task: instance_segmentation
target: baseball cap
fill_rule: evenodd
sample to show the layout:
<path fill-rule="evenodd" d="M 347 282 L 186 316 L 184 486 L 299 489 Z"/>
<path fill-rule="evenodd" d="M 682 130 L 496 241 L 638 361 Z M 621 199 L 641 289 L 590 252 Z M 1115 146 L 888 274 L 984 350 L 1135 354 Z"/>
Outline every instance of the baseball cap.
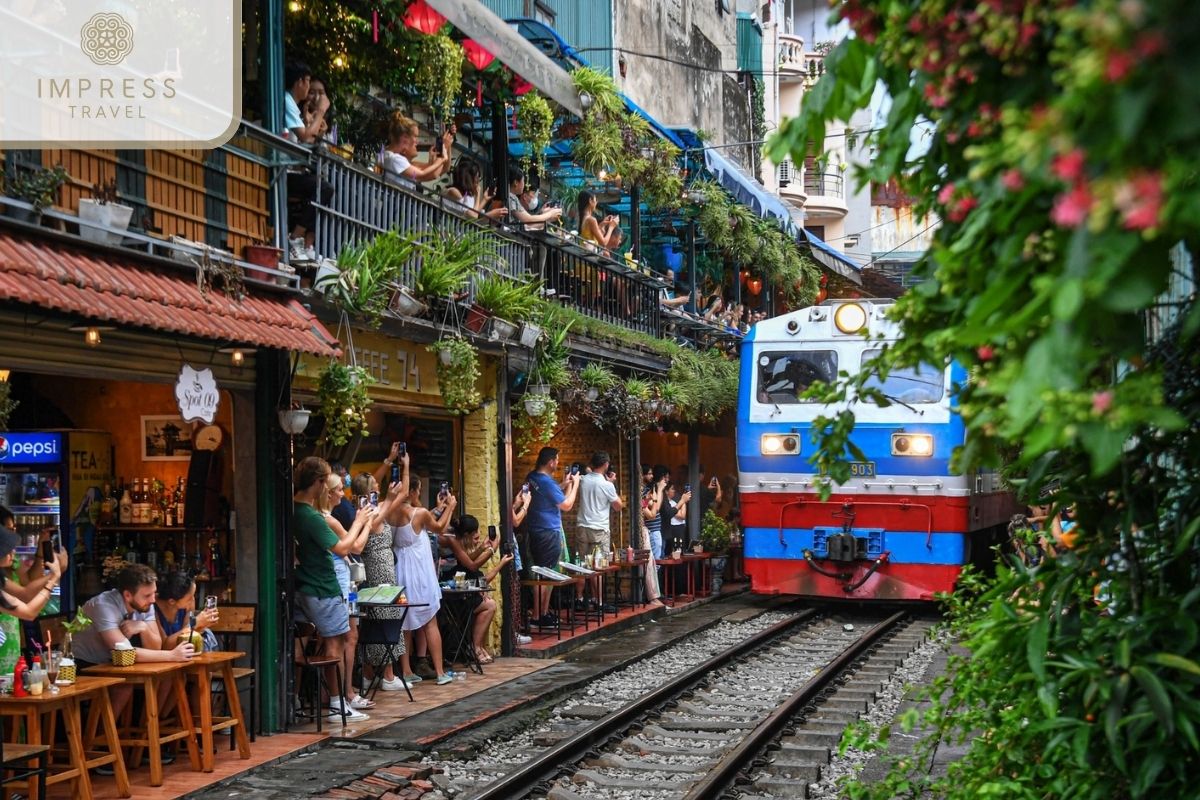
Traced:
<path fill-rule="evenodd" d="M 14 551 L 17 546 L 20 542 L 20 538 L 17 533 L 5 527 L 0 527 L 0 557 L 6 556 Z"/>

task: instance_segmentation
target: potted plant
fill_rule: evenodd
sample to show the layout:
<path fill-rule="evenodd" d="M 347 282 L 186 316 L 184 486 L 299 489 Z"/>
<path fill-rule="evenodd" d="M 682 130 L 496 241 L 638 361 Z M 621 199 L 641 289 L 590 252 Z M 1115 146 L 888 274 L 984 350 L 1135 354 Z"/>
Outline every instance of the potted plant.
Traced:
<path fill-rule="evenodd" d="M 304 432 L 310 420 L 311 412 L 299 404 L 293 404 L 292 408 L 278 410 L 278 418 L 281 428 L 289 435 L 295 436 Z"/>
<path fill-rule="evenodd" d="M 524 456 L 549 443 L 557 433 L 558 421 L 558 404 L 552 397 L 528 398 L 518 411 L 513 423 L 513 429 L 518 456 Z M 536 402 L 530 403 L 535 398 Z"/>
<path fill-rule="evenodd" d="M 270 227 L 264 227 L 261 231 L 261 235 L 254 242 L 243 247 L 243 259 L 252 265 L 278 270 L 282 255 L 281 249 L 268 244 L 272 234 Z M 261 280 L 270 280 L 270 275 L 262 274 Z M 258 275 L 251 275 L 249 270 L 246 277 L 258 277 Z"/>
<path fill-rule="evenodd" d="M 531 321 L 527 320 L 522 324 L 519 335 L 519 344 L 524 347 L 531 349 L 535 348 L 542 335 L 542 328 L 538 325 Z"/>
<path fill-rule="evenodd" d="M 447 121 L 451 119 L 454 102 L 462 92 L 464 50 L 445 33 L 439 32 L 420 39 L 413 83 L 433 111 L 436 119 Z"/>
<path fill-rule="evenodd" d="M 683 389 L 677 384 L 669 380 L 656 385 L 657 393 L 660 404 L 659 410 L 662 414 L 670 416 L 681 403 L 683 399 Z"/>
<path fill-rule="evenodd" d="M 11 384 L 6 380 L 0 382 L 0 431 L 7 431 L 8 421 L 11 415 L 19 405 L 19 401 L 15 400 L 11 397 Z"/>
<path fill-rule="evenodd" d="M 712 510 L 707 509 L 702 519 L 700 537 L 700 542 L 705 552 L 712 553 L 711 589 L 714 594 L 719 594 L 723 581 L 731 535 L 731 525 Z"/>
<path fill-rule="evenodd" d="M 479 307 L 492 319 L 492 337 L 507 340 L 513 338 L 517 332 L 517 323 L 531 317 L 539 301 L 537 288 L 530 284 L 525 284 L 498 275 L 488 274 L 475 284 L 474 305 Z"/>
<path fill-rule="evenodd" d="M 606 366 L 596 362 L 590 362 L 579 373 L 579 379 L 584 388 L 584 397 L 587 402 L 593 402 L 598 399 L 600 392 L 611 389 L 617 384 L 617 378 L 613 371 Z"/>
<path fill-rule="evenodd" d="M 465 288 L 468 277 L 475 265 L 483 263 L 503 263 L 494 243 L 483 235 L 483 231 L 471 231 L 464 235 L 445 229 L 440 229 L 420 242 L 418 250 L 420 263 L 413 286 L 413 293 L 417 298 L 444 301 L 455 299 Z"/>
<path fill-rule="evenodd" d="M 52 168 L 37 168 L 29 170 L 10 171 L 5 175 L 4 190 L 6 195 L 30 204 L 33 209 L 26 209 L 13 206 L 6 206 L 6 213 L 19 220 L 34 223 L 39 222 L 44 209 L 55 204 L 58 200 L 61 187 L 69 180 L 69 174 L 60 164 Z"/>
<path fill-rule="evenodd" d="M 112 179 L 108 182 L 94 185 L 92 191 L 93 197 L 80 199 L 78 212 L 80 235 L 87 240 L 99 243 L 118 245 L 123 241 L 123 231 L 127 229 L 134 209 L 118 202 L 118 190 L 116 180 Z"/>
<path fill-rule="evenodd" d="M 480 376 L 477 351 L 467 340 L 459 336 L 451 336 L 443 338 L 429 346 L 429 350 L 438 354 L 438 360 L 435 364 L 443 403 L 450 412 L 456 414 L 464 414 L 474 410 L 481 404 L 481 398 L 477 383 Z"/>
<path fill-rule="evenodd" d="M 531 166 L 536 165 L 539 173 L 543 172 L 543 159 L 545 151 L 550 146 L 554 114 L 548 102 L 536 91 L 529 91 L 521 97 L 517 104 L 516 114 L 518 127 L 524 148 L 521 160 L 522 171 L 529 175 Z"/>
<path fill-rule="evenodd" d="M 363 367 L 350 366 L 331 360 L 318 376 L 318 397 L 325 422 L 324 441 L 328 446 L 339 447 L 345 444 L 356 434 L 366 432 L 366 414 L 372 404 L 367 390 L 373 379 Z"/>
<path fill-rule="evenodd" d="M 633 400 L 641 402 L 644 405 L 648 404 L 651 399 L 650 383 L 637 378 L 628 378 L 624 383 L 624 388 L 627 395 Z"/>

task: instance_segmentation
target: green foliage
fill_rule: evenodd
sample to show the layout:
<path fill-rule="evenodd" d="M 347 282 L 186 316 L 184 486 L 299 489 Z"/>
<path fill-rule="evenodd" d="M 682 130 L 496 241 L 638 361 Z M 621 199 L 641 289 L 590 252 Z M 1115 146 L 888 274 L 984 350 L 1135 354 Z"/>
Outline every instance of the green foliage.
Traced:
<path fill-rule="evenodd" d="M 624 105 L 614 80 L 610 74 L 591 67 L 578 67 L 570 73 L 577 92 L 590 95 L 593 101 L 591 108 L 584 113 L 605 117 L 613 117 L 624 112 Z"/>
<path fill-rule="evenodd" d="M 88 617 L 81 607 L 77 611 L 73 619 L 63 621 L 62 626 L 65 632 L 73 635 L 79 633 L 93 624 L 93 620 Z"/>
<path fill-rule="evenodd" d="M 519 282 L 497 274 L 487 274 L 475 283 L 474 302 L 484 308 L 493 316 L 512 322 L 522 322 L 533 318 L 541 298 L 539 285 Z"/>
<path fill-rule="evenodd" d="M 11 395 L 11 384 L 6 380 L 0 382 L 0 431 L 6 431 L 8 428 L 8 422 L 11 415 L 20 404 L 18 400 L 13 399 Z"/>
<path fill-rule="evenodd" d="M 606 366 L 597 362 L 590 362 L 579 371 L 579 379 L 584 386 L 597 389 L 602 391 L 614 387 L 617 382 L 616 374 Z"/>
<path fill-rule="evenodd" d="M 528 175 L 532 165 L 536 165 L 539 173 L 544 172 L 544 155 L 551 142 L 554 113 L 545 98 L 537 92 L 531 90 L 523 95 L 517 104 L 516 114 L 518 126 L 525 149 L 521 162 L 523 171 Z"/>
<path fill-rule="evenodd" d="M 455 101 L 462 93 L 463 67 L 465 55 L 460 45 L 443 31 L 433 35 L 425 36 L 418 40 L 418 53 L 414 78 L 414 84 L 420 94 L 433 110 L 436 117 L 446 121 L 451 118 Z"/>
<path fill-rule="evenodd" d="M 452 414 L 465 414 L 475 410 L 481 403 L 481 396 L 477 385 L 480 376 L 478 352 L 472 344 L 460 336 L 448 336 L 428 346 L 428 350 L 437 355 L 436 368 L 443 404 Z"/>
<path fill-rule="evenodd" d="M 535 410 L 540 410 L 539 414 L 530 414 L 524 402 L 518 404 L 516 416 L 513 421 L 513 428 L 518 457 L 529 455 L 549 443 L 557 433 L 558 425 L 558 404 L 551 396 L 540 396 L 536 399 Z"/>
<path fill-rule="evenodd" d="M 337 273 L 323 277 L 314 287 L 323 293 L 331 302 L 350 313 L 377 323 L 388 303 L 404 268 L 416 253 L 422 238 L 420 234 L 402 235 L 397 231 L 391 231 L 376 237 L 366 244 L 351 244 L 344 246 L 337 259 Z"/>
<path fill-rule="evenodd" d="M 731 536 L 731 524 L 718 515 L 710 508 L 705 511 L 701 522 L 700 541 L 705 551 L 719 555 L 725 554 L 728 550 Z"/>
<path fill-rule="evenodd" d="M 339 447 L 345 444 L 356 434 L 366 433 L 366 414 L 371 405 L 368 389 L 373 380 L 368 371 L 362 367 L 350 366 L 331 360 L 318 376 L 318 399 L 325 424 L 323 437 L 326 446 Z"/>
<path fill-rule="evenodd" d="M 648 401 L 651 396 L 650 386 L 648 382 L 637 378 L 629 378 L 624 381 L 623 387 L 624 391 L 633 399 L 641 401 Z"/>
<path fill-rule="evenodd" d="M 678 389 L 680 397 L 677 403 L 677 416 L 688 422 L 711 422 L 717 420 L 726 412 L 736 406 L 738 390 L 738 363 L 728 358 L 718 350 L 697 351 L 682 349 L 674 356 L 667 377 Z"/>
<path fill-rule="evenodd" d="M 712 247 L 721 250 L 726 250 L 731 246 L 733 239 L 733 227 L 731 223 L 731 211 L 733 203 L 723 189 L 712 181 L 702 180 L 694 183 L 690 189 L 701 197 L 697 221 L 701 231 Z"/>
<path fill-rule="evenodd" d="M 1076 503 L 1080 534 L 1074 549 L 1033 569 L 1014 561 L 990 581 L 974 580 L 950 601 L 956 630 L 972 658 L 954 659 L 923 721 L 939 740 L 970 744 L 967 754 L 931 786 L 910 768 L 922 755 L 905 758 L 879 787 L 846 786 L 851 797 L 1181 797 L 1195 794 L 1200 647 L 1195 620 L 1200 581 L 1199 523 L 1200 363 L 1195 340 L 1200 308 L 1191 302 L 1157 306 L 1170 281 L 1193 277 L 1183 244 L 1194 249 L 1200 230 L 1200 186 L 1193 167 L 1200 155 L 1199 88 L 1188 78 L 1200 69 L 1200 28 L 1179 24 L 1192 10 L 1181 0 L 1031 4 L 851 0 L 838 7 L 856 30 L 826 57 L 827 74 L 806 95 L 802 117 L 783 123 L 770 155 L 801 160 L 812 142 L 819 152 L 828 125 L 866 106 L 880 81 L 893 99 L 886 127 L 870 135 L 877 159 L 857 177 L 880 183 L 892 180 L 942 220 L 929 252 L 915 268 L 923 280 L 892 309 L 906 337 L 884 353 L 873 370 L 813 393 L 834 404 L 821 428 L 814 464 L 838 481 L 849 477 L 844 458 L 855 457 L 853 412 L 844 403 L 875 374 L 899 366 L 956 360 L 972 377 L 957 393 L 969 443 L 955 455 L 961 471 L 1006 461 L 1010 477 L 1030 501 L 1049 478 L 1060 480 L 1059 504 Z M 929 151 L 912 157 L 910 134 L 918 124 L 931 135 Z M 1146 327 L 1150 313 L 1181 316 L 1178 325 Z"/>
<path fill-rule="evenodd" d="M 472 230 L 464 235 L 445 228 L 438 230 L 421 245 L 421 266 L 413 289 L 418 296 L 443 300 L 463 290 L 469 276 L 477 264 L 502 264 L 494 239 L 481 230 Z"/>
<path fill-rule="evenodd" d="M 71 178 L 65 168 L 61 164 L 50 168 L 41 168 L 14 170 L 6 174 L 4 184 L 5 195 L 30 203 L 35 213 L 40 215 L 45 208 L 53 205 L 58 201 L 60 189 Z"/>

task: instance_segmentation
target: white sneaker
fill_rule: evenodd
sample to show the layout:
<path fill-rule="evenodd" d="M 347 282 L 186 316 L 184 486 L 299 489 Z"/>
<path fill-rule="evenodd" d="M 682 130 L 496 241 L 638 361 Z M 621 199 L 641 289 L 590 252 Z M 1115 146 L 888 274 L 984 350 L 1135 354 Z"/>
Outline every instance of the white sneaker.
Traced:
<path fill-rule="evenodd" d="M 343 718 L 345 722 L 361 722 L 369 719 L 368 715 L 355 709 L 348 703 L 346 707 L 346 711 L 343 717 L 340 705 L 336 706 L 331 706 L 329 716 L 335 718 Z"/>
<path fill-rule="evenodd" d="M 307 260 L 307 249 L 305 245 L 305 240 L 301 237 L 289 239 L 289 260 L 293 262 Z"/>
<path fill-rule="evenodd" d="M 380 682 L 379 689 L 386 692 L 401 691 L 407 688 L 411 690 L 415 684 L 403 680 L 398 677 L 391 679 L 385 679 Z"/>
<path fill-rule="evenodd" d="M 532 640 L 531 636 L 520 634 L 516 634 L 516 643 L 519 645 L 526 645 L 531 644 Z"/>
<path fill-rule="evenodd" d="M 348 704 L 349 707 L 358 710 L 371 708 L 375 706 L 375 702 L 366 698 L 361 695 L 356 695 Z"/>

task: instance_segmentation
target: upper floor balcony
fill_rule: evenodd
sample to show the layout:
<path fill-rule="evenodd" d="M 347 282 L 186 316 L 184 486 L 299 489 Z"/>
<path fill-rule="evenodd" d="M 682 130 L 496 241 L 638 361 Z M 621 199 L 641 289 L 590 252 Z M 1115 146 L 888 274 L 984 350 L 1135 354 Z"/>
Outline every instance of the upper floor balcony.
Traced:
<path fill-rule="evenodd" d="M 814 165 L 805 167 L 802 180 L 803 188 L 807 196 L 803 206 L 807 213 L 807 220 L 843 219 L 848 212 L 844 189 L 844 177 L 841 172 L 827 168 L 823 170 Z"/>
<path fill-rule="evenodd" d="M 806 51 L 803 38 L 790 34 L 780 34 L 779 39 L 779 49 L 778 58 L 780 82 L 785 84 L 792 83 L 801 83 L 809 87 L 825 73 L 824 55 Z"/>

